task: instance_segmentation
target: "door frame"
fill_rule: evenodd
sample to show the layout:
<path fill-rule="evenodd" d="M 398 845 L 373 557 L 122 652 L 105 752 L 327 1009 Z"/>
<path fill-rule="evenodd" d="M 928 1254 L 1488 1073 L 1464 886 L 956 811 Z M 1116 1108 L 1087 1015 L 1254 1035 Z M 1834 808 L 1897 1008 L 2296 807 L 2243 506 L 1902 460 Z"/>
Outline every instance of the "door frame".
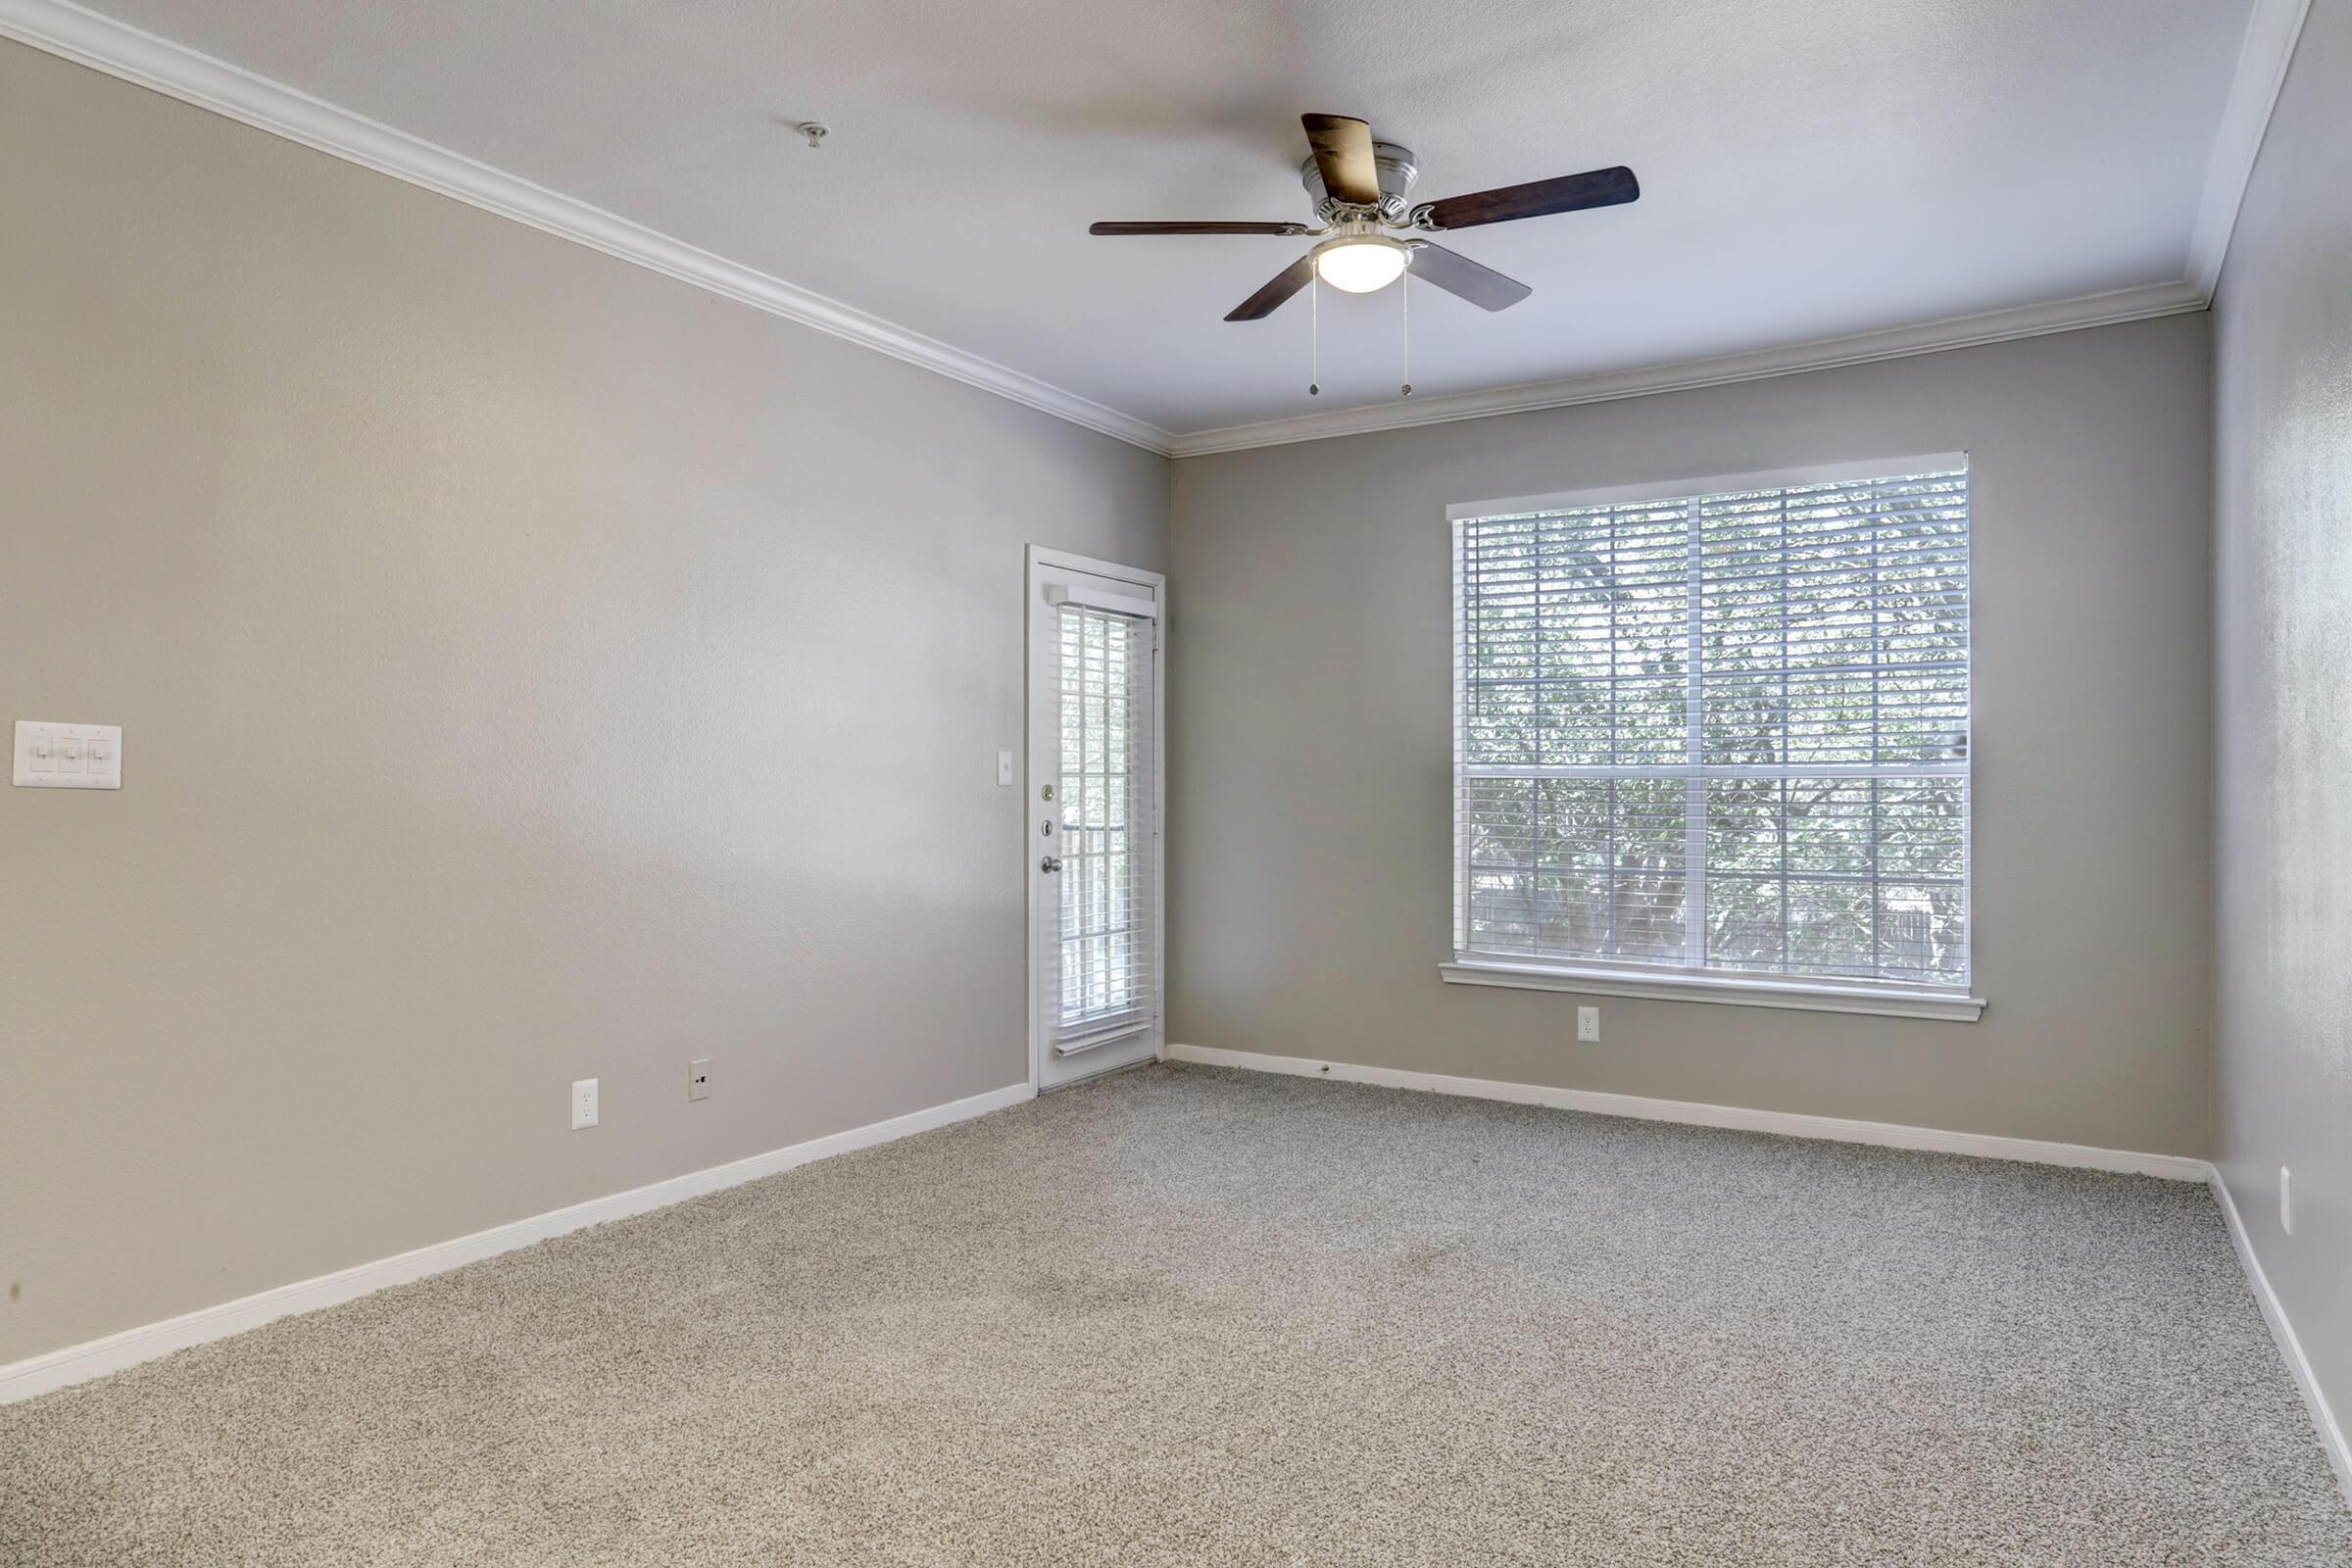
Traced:
<path fill-rule="evenodd" d="M 1152 662 L 1152 953 L 1154 1059 L 1166 1060 L 1165 871 L 1166 749 L 1165 662 L 1169 642 L 1167 579 L 1163 573 L 1032 544 L 1026 547 L 1023 574 L 1023 756 L 1020 822 L 1025 918 L 1027 1082 L 1033 1092 L 1043 1090 L 1044 1054 L 1051 1047 L 1041 1026 L 1039 932 L 1043 876 L 1037 867 L 1042 837 L 1032 827 L 1041 806 L 1038 764 L 1041 738 L 1035 731 L 1040 618 L 1045 609 L 1038 584 L 1039 568 L 1074 571 L 1149 588 L 1153 599 L 1155 642 Z"/>

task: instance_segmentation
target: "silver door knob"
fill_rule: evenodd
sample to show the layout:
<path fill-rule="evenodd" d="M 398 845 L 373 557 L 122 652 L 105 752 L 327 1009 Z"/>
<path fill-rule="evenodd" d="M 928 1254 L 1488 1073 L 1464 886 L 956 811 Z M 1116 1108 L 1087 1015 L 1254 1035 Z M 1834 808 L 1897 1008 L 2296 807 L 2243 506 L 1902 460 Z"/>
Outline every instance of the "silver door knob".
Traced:
<path fill-rule="evenodd" d="M 1059 857 L 1047 856 L 1040 860 L 1040 870 L 1046 872 L 1057 872 L 1062 869 L 1062 860 Z"/>

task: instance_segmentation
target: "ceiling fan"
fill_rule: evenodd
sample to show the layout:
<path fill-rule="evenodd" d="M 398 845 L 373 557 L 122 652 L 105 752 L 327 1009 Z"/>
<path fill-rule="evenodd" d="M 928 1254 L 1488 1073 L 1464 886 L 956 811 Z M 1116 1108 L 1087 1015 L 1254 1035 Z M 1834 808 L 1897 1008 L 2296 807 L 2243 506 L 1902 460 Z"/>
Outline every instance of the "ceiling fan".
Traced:
<path fill-rule="evenodd" d="M 1531 295 L 1531 287 L 1426 238 L 1395 239 L 1384 229 L 1418 235 L 1636 201 L 1641 189 L 1631 169 L 1614 167 L 1418 204 L 1406 200 L 1419 172 L 1411 149 L 1374 139 L 1367 122 L 1349 117 L 1306 113 L 1301 118 L 1312 153 L 1301 167 L 1301 177 L 1321 223 L 1229 221 L 1099 221 L 1089 227 L 1093 235 L 1236 234 L 1318 237 L 1323 241 L 1225 316 L 1228 321 L 1263 319 L 1316 278 L 1347 292 L 1371 294 L 1406 272 L 1492 312 L 1508 308 Z"/>

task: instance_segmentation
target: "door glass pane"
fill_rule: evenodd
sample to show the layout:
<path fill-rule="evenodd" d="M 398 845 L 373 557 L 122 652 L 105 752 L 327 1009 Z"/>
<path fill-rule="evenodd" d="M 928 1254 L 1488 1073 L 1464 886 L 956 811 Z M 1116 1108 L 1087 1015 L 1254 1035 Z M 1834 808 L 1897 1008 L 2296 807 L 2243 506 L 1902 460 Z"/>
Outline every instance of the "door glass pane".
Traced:
<path fill-rule="evenodd" d="M 1063 1039 L 1117 1024 L 1144 1011 L 1150 1000 L 1152 833 L 1144 812 L 1151 794 L 1149 771 L 1151 624 L 1121 615 L 1067 604 L 1059 609 L 1058 645 L 1060 722 L 1060 874 L 1054 1025 Z"/>

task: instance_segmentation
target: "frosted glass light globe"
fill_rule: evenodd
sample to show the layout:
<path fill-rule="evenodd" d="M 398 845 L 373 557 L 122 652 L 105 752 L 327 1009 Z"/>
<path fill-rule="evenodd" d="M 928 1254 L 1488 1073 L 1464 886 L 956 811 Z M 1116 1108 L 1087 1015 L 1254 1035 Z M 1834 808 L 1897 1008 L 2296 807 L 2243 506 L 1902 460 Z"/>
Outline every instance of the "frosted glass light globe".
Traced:
<path fill-rule="evenodd" d="M 1320 251 L 1316 257 L 1316 269 L 1323 282 L 1343 291 L 1360 294 L 1374 292 L 1396 280 L 1406 268 L 1406 251 L 1395 241 L 1378 237 L 1345 240 Z"/>

